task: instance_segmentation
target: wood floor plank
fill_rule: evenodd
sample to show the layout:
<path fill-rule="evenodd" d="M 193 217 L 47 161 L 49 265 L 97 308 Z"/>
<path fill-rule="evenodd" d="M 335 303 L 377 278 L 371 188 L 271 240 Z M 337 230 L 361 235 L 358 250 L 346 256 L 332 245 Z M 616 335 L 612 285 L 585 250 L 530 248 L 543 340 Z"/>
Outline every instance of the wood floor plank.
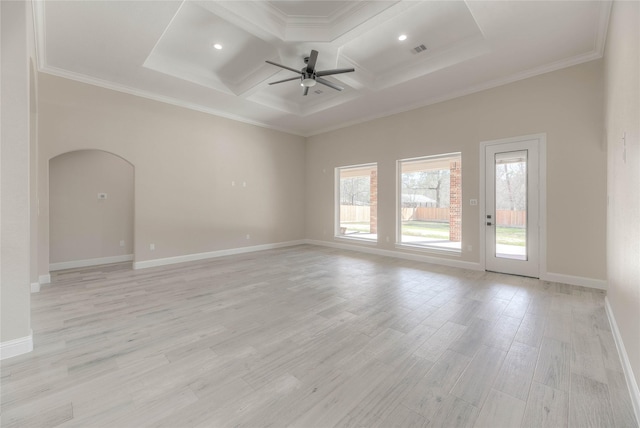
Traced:
<path fill-rule="evenodd" d="M 570 343 L 566 343 L 552 338 L 545 337 L 542 342 L 537 366 L 535 370 L 534 380 L 552 388 L 561 390 L 566 392 L 570 392 L 570 375 L 571 347 Z"/>
<path fill-rule="evenodd" d="M 441 356 L 451 345 L 451 344 L 463 334 L 467 327 L 457 324 L 448 322 L 441 327 L 415 351 L 416 355 L 431 361 L 437 361 Z"/>
<path fill-rule="evenodd" d="M 474 427 L 479 428 L 508 427 L 516 427 L 520 426 L 524 413 L 526 402 L 518 399 L 494 389 L 492 389 L 488 395 L 485 404 L 483 405 L 478 417 L 475 422 Z"/>
<path fill-rule="evenodd" d="M 517 333 L 514 339 L 515 340 L 533 347 L 539 347 L 543 337 L 545 322 L 545 317 L 542 315 L 534 313 L 527 313 L 523 318 Z"/>
<path fill-rule="evenodd" d="M 487 347 L 483 345 L 469 364 L 451 391 L 452 394 L 479 408 L 482 406 L 490 390 L 493 382 L 502 365 L 507 353 L 499 349 Z"/>
<path fill-rule="evenodd" d="M 575 332 L 572 335 L 571 372 L 573 373 L 588 377 L 601 383 L 606 383 L 607 381 L 600 339 L 596 336 L 590 336 Z"/>
<path fill-rule="evenodd" d="M 493 323 L 485 319 L 475 318 L 470 322 L 470 324 L 459 337 L 452 341 L 448 348 L 468 356 L 473 357 L 487 339 L 486 339 L 491 333 Z"/>
<path fill-rule="evenodd" d="M 401 405 L 398 405 L 387 418 L 374 422 L 371 426 L 374 428 L 421 428 L 426 425 L 427 421 L 424 417 Z"/>
<path fill-rule="evenodd" d="M 571 338 L 573 317 L 570 312 L 564 312 L 551 310 L 548 315 L 544 331 L 544 336 L 568 343 L 571 343 Z"/>
<path fill-rule="evenodd" d="M 526 402 L 534 373 L 538 356 L 538 349 L 529 346 L 518 342 L 514 342 L 510 349 L 494 382 L 493 387 L 497 390 L 510 395 L 518 399 Z"/>
<path fill-rule="evenodd" d="M 431 419 L 438 409 L 440 404 L 449 394 L 455 384 L 470 362 L 471 358 L 453 351 L 448 350 L 443 353 L 440 359 L 436 362 L 428 373 L 421 379 L 416 384 L 402 400 L 402 404 L 420 414 L 428 420 Z"/>
<path fill-rule="evenodd" d="M 337 425 L 344 427 L 351 427 L 372 426 L 381 420 L 387 419 L 402 400 L 412 389 L 427 373 L 434 363 L 414 356 L 404 360 L 404 362 L 396 366 L 398 368 L 384 379 L 377 388 L 373 390 L 344 417 Z"/>
<path fill-rule="evenodd" d="M 479 412 L 478 408 L 459 398 L 449 394 L 442 402 L 432 418 L 426 425 L 428 427 L 453 427 L 460 428 L 473 427 Z"/>
<path fill-rule="evenodd" d="M 608 385 L 578 374 L 571 374 L 571 388 L 569 414 L 569 425 L 573 427 L 611 427 L 615 426 L 612 407 L 611 406 Z"/>
<path fill-rule="evenodd" d="M 525 400 L 523 427 L 604 426 L 629 426 L 635 422 L 618 355 L 604 309 L 603 291 L 494 273 L 467 270 L 308 245 L 137 270 L 126 263 L 53 272 L 52 283 L 30 297 L 35 351 L 0 362 L 0 425 L 61 427 L 152 426 L 162 427 L 261 426 L 488 426 L 515 425 Z M 532 361 L 539 356 L 531 382 Z"/>
<path fill-rule="evenodd" d="M 610 395 L 610 399 L 612 407 L 615 426 L 620 428 L 627 427 L 640 426 L 639 422 L 636 418 L 633 410 L 633 406 L 628 391 L 627 383 L 623 373 L 615 370 L 611 370 L 607 369 L 607 383 Z"/>
<path fill-rule="evenodd" d="M 555 389 L 534 381 L 532 384 L 528 398 L 522 423 L 522 428 L 553 428 L 568 427 L 569 393 Z"/>

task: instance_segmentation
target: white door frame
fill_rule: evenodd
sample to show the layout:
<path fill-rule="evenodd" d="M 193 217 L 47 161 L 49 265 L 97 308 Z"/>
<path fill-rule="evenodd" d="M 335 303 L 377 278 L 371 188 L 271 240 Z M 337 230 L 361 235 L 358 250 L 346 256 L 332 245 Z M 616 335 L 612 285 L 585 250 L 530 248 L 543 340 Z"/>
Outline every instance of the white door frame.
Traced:
<path fill-rule="evenodd" d="M 546 222 L 547 214 L 546 204 L 547 190 L 546 167 L 546 133 L 534 134 L 480 142 L 479 160 L 480 166 L 479 182 L 480 186 L 479 200 L 479 224 L 480 242 L 479 247 L 481 269 L 486 271 L 486 219 L 485 215 L 486 211 L 486 178 L 486 148 L 489 146 L 507 143 L 514 143 L 529 140 L 538 140 L 539 170 L 539 238 L 539 277 L 542 278 L 546 276 L 547 270 L 547 257 Z"/>

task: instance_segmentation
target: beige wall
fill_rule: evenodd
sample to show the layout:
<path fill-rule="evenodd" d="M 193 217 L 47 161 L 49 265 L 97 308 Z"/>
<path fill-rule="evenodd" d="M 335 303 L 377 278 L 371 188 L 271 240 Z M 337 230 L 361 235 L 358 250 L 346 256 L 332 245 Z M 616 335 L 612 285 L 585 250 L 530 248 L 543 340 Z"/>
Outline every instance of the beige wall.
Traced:
<path fill-rule="evenodd" d="M 40 274 L 48 272 L 49 225 L 47 160 L 66 152 L 84 149 L 98 149 L 120 156 L 135 166 L 135 190 L 134 255 L 136 262 L 234 248 L 304 239 L 304 138 L 266 129 L 41 73 L 39 77 L 40 189 L 41 215 Z M 152 242 L 156 249 L 150 250 Z"/>
<path fill-rule="evenodd" d="M 312 137 L 307 141 L 307 196 L 307 239 L 332 241 L 334 216 L 334 167 L 378 161 L 378 233 L 381 238 L 377 246 L 381 249 L 394 250 L 396 208 L 395 203 L 396 159 L 455 152 L 462 152 L 463 178 L 463 252 L 457 260 L 479 263 L 479 206 L 469 206 L 469 200 L 479 198 L 479 144 L 483 141 L 547 132 L 547 260 L 548 272 L 600 280 L 605 280 L 606 153 L 602 143 L 603 128 L 602 111 L 602 62 L 596 61 L 531 78 L 460 98 Z"/>
<path fill-rule="evenodd" d="M 49 166 L 50 258 L 50 263 L 58 263 L 103 258 L 133 254 L 134 182 L 134 168 L 130 163 L 112 154 L 97 150 L 81 150 L 63 154 L 50 160 Z M 98 193 L 107 193 L 107 199 L 98 199 Z"/>
<path fill-rule="evenodd" d="M 636 2 L 613 2 L 605 55 L 605 100 L 608 158 L 608 185 L 607 250 L 608 298 L 633 370 L 637 384 L 640 384 L 640 193 L 640 32 L 640 4 Z M 621 138 L 626 131 L 626 146 Z"/>
<path fill-rule="evenodd" d="M 30 136 L 29 153 L 29 173 L 30 179 L 29 184 L 30 204 L 30 283 L 37 289 L 39 289 L 39 281 L 37 255 L 38 253 L 38 201 L 37 180 L 38 160 L 37 155 L 38 149 L 37 134 L 38 136 L 37 123 L 37 72 L 34 55 L 29 62 L 29 102 L 30 106 L 29 117 Z M 30 32 L 31 43 L 33 43 L 33 32 Z"/>
<path fill-rule="evenodd" d="M 29 28 L 28 11 L 27 2 L 0 2 L 0 50 L 2 57 L 0 63 L 1 121 L 0 125 L 1 191 L 2 200 L 0 218 L 0 341 L 4 344 L 9 341 L 26 338 L 31 335 L 30 318 L 30 252 L 29 157 L 29 54 L 28 32 Z M 28 349 L 21 348 L 22 353 Z"/>

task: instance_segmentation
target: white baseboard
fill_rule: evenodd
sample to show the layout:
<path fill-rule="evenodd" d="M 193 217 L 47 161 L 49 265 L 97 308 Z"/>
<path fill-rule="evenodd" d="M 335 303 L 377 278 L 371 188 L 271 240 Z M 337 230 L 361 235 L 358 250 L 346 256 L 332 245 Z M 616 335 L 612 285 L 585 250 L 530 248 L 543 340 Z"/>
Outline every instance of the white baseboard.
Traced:
<path fill-rule="evenodd" d="M 469 262 L 425 255 L 396 251 L 380 249 L 369 245 L 356 245 L 339 242 L 312 240 L 306 239 L 305 243 L 312 245 L 316 245 L 355 251 L 389 257 L 435 264 L 459 268 L 471 270 L 483 270 L 479 263 Z"/>
<path fill-rule="evenodd" d="M 40 291 L 40 283 L 38 282 L 33 282 L 35 283 L 31 283 L 30 288 L 31 286 L 31 293 L 36 293 Z"/>
<path fill-rule="evenodd" d="M 39 277 L 39 281 L 38 281 L 40 285 L 43 285 L 51 283 L 51 275 L 49 274 L 45 274 L 47 275 L 40 275 Z"/>
<path fill-rule="evenodd" d="M 640 391 L 637 383 L 620 333 L 608 297 L 605 297 L 605 308 L 606 312 L 621 361 L 627 385 L 631 398 L 632 404 L 636 418 L 636 421 L 640 421 Z"/>
<path fill-rule="evenodd" d="M 208 259 L 253 252 L 305 244 L 305 240 L 297 240 L 295 241 L 289 241 L 271 244 L 267 244 L 229 249 L 200 253 L 157 259 L 135 262 L 133 264 L 133 269 L 141 269 L 161 266 L 179 263 Z"/>
<path fill-rule="evenodd" d="M 591 278 L 581 277 L 554 273 L 549 272 L 541 274 L 540 279 L 545 281 L 556 282 L 567 284 L 592 288 L 603 290 L 607 290 L 607 284 L 606 280 L 600 280 Z"/>
<path fill-rule="evenodd" d="M 7 341 L 0 343 L 0 360 L 2 360 L 23 354 L 33 351 L 33 334 L 32 330 L 28 336 L 24 337 Z"/>
<path fill-rule="evenodd" d="M 97 258 L 73 261 L 66 262 L 52 263 L 50 265 L 50 271 L 56 271 L 60 270 L 84 267 L 93 266 L 116 263 L 131 261 L 133 260 L 133 254 L 126 254 L 128 255 L 113 256 L 109 257 Z"/>

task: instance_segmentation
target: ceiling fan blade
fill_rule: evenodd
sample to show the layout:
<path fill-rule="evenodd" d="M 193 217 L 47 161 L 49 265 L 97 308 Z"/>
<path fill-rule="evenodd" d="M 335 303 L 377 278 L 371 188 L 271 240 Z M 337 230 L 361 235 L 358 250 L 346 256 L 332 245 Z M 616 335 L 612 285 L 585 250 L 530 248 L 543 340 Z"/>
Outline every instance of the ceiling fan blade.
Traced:
<path fill-rule="evenodd" d="M 268 60 L 264 62 L 271 64 L 272 65 L 273 65 L 289 70 L 298 74 L 302 74 L 302 72 L 298 70 L 291 68 Z"/>
<path fill-rule="evenodd" d="M 317 61 L 318 51 L 314 50 L 312 50 L 307 63 L 307 70 L 306 68 L 307 73 L 313 74 L 315 69 L 315 66 Z"/>
<path fill-rule="evenodd" d="M 341 90 L 345 89 L 325 79 L 319 77 L 314 80 L 317 80 L 315 81 L 324 85 L 332 88 L 339 91 L 343 91 Z"/>
<path fill-rule="evenodd" d="M 273 82 L 270 82 L 269 85 L 271 85 L 285 82 L 295 80 L 300 80 L 300 77 L 296 76 L 297 77 L 294 77 L 277 81 Z"/>
<path fill-rule="evenodd" d="M 309 89 L 309 87 L 305 87 L 304 89 L 303 96 L 307 96 Z"/>
<path fill-rule="evenodd" d="M 336 69 L 320 71 L 316 72 L 316 76 L 325 76 L 329 75 L 345 73 L 353 72 L 356 70 L 353 68 L 345 68 L 343 69 Z"/>

